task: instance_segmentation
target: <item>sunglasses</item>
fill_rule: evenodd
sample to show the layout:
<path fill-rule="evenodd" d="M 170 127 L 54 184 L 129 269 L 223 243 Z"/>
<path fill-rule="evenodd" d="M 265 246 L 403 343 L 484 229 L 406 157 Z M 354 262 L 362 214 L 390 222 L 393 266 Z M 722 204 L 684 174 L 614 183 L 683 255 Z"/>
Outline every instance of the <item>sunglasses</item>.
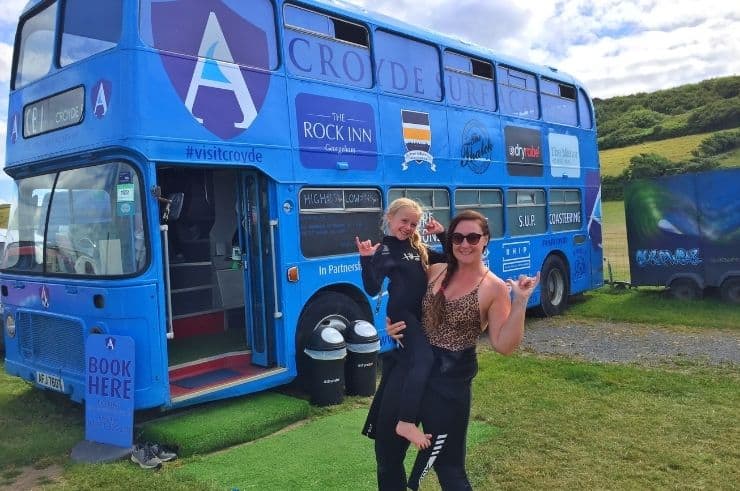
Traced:
<path fill-rule="evenodd" d="M 452 233 L 450 236 L 452 243 L 456 245 L 461 245 L 463 242 L 463 240 L 467 240 L 468 244 L 473 245 L 477 245 L 483 236 L 482 234 L 474 233 L 470 233 L 466 235 L 459 233 Z"/>

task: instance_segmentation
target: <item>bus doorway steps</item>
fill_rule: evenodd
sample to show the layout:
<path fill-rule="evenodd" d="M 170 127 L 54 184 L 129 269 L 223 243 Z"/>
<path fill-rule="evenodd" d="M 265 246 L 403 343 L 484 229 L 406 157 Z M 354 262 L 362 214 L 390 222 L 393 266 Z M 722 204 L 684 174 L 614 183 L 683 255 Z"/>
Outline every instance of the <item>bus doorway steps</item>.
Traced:
<path fill-rule="evenodd" d="M 251 352 L 236 352 L 193 363 L 189 363 L 170 368 L 169 375 L 171 395 L 172 399 L 185 397 L 191 394 L 218 389 L 251 379 L 263 377 L 276 370 L 257 366 L 251 364 Z"/>

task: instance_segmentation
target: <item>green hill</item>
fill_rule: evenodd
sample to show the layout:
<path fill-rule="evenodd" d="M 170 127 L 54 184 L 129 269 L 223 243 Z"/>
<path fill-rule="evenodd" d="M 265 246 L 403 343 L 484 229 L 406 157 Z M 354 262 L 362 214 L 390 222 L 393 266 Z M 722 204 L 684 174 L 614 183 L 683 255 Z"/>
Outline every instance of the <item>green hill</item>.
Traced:
<path fill-rule="evenodd" d="M 654 92 L 594 100 L 599 136 L 598 141 L 600 150 L 623 147 L 645 142 L 736 128 L 740 125 L 740 76 L 728 76 Z"/>

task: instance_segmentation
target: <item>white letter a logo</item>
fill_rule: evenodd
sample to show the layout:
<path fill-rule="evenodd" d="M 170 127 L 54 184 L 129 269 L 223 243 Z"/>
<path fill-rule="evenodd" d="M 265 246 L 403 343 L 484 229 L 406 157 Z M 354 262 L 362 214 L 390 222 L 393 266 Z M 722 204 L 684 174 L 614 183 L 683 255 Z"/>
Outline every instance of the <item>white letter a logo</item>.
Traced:
<path fill-rule="evenodd" d="M 102 118 L 107 112 L 108 106 L 104 89 L 102 81 L 99 84 L 96 98 L 95 105 L 93 112 L 98 118 Z"/>
<path fill-rule="evenodd" d="M 189 86 L 185 104 L 193 116 L 199 123 L 203 124 L 203 119 L 196 116 L 193 112 L 193 107 L 198 91 L 201 86 L 216 88 L 233 92 L 238 103 L 243 116 L 243 120 L 234 124 L 236 128 L 247 129 L 256 117 L 257 113 L 254 103 L 240 70 L 234 61 L 215 13 L 211 11 L 204 33 L 199 51 L 199 59 L 197 63 Z"/>

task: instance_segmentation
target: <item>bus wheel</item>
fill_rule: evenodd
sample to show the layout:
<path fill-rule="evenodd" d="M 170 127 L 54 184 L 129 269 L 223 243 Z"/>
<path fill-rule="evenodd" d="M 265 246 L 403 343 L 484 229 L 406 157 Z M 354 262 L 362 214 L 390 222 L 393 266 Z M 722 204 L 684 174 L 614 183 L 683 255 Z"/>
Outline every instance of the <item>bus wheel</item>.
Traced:
<path fill-rule="evenodd" d="M 566 309 L 569 290 L 567 268 L 561 258 L 552 254 L 546 260 L 542 269 L 540 291 L 540 303 L 539 310 L 542 315 L 549 316 L 560 315 Z"/>
<path fill-rule="evenodd" d="M 672 281 L 669 288 L 671 295 L 678 300 L 699 300 L 702 296 L 702 291 L 694 280 L 687 278 L 679 278 Z"/>
<path fill-rule="evenodd" d="M 308 376 L 307 378 L 308 358 L 304 350 L 314 328 L 323 320 L 331 316 L 341 316 L 350 322 L 361 319 L 372 321 L 363 313 L 363 309 L 350 297 L 341 293 L 329 291 L 320 294 L 307 304 L 299 320 L 296 335 L 296 360 L 298 372 L 298 383 L 302 388 L 307 389 Z"/>
<path fill-rule="evenodd" d="M 736 304 L 740 303 L 740 277 L 735 277 L 733 278 L 728 278 L 722 283 L 720 291 L 722 299 L 727 302 Z"/>

